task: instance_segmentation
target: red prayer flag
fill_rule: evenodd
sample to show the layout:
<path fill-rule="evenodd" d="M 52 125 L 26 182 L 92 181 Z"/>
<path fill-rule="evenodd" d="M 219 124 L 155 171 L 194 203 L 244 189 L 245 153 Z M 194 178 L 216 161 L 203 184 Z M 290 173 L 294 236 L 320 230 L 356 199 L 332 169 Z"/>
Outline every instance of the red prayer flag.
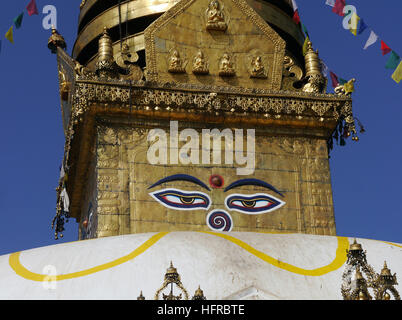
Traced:
<path fill-rule="evenodd" d="M 344 12 L 343 11 L 346 4 L 345 0 L 336 0 L 335 4 L 332 10 L 335 13 L 343 17 L 344 16 Z"/>
<path fill-rule="evenodd" d="M 330 70 L 331 81 L 332 79 L 332 84 L 333 88 L 336 88 L 339 84 L 338 78 L 336 74 L 335 74 L 331 71 Z"/>
<path fill-rule="evenodd" d="M 29 16 L 31 16 L 35 14 L 36 15 L 38 15 L 38 10 L 36 5 L 36 1 L 35 0 L 31 0 L 29 4 L 28 4 L 26 8 L 28 12 Z"/>
<path fill-rule="evenodd" d="M 297 9 L 294 13 L 293 19 L 295 22 L 295 23 L 299 24 L 300 22 L 300 17 Z"/>
<path fill-rule="evenodd" d="M 382 54 L 385 55 L 391 52 L 393 50 L 387 46 L 384 41 L 381 40 L 381 46 Z"/>

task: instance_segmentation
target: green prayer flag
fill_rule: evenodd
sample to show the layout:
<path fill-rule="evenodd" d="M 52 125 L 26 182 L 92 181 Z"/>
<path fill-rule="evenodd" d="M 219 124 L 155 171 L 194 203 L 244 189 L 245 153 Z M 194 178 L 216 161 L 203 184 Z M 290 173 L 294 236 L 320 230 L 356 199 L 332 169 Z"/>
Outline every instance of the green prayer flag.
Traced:
<path fill-rule="evenodd" d="M 391 69 L 393 70 L 397 68 L 399 63 L 401 59 L 398 54 L 397 54 L 393 51 L 392 51 L 390 56 L 387 62 L 386 67 L 387 69 Z"/>
<path fill-rule="evenodd" d="M 342 79 L 344 78 L 339 78 L 339 82 L 342 86 L 343 85 L 348 82 L 346 81 L 348 80 Z"/>
<path fill-rule="evenodd" d="M 302 25 L 303 31 L 308 38 L 309 36 L 309 35 L 306 27 L 303 23 Z"/>
<path fill-rule="evenodd" d="M 17 17 L 13 19 L 15 20 L 13 20 L 16 27 L 18 30 L 21 27 L 24 13 L 22 13 Z"/>

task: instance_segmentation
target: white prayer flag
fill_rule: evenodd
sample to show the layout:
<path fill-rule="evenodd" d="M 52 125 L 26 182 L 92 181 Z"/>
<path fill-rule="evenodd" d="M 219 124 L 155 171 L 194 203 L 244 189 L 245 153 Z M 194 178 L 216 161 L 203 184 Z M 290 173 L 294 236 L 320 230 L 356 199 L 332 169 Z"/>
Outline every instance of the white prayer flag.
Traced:
<path fill-rule="evenodd" d="M 327 77 L 328 77 L 328 73 L 329 69 L 326 64 L 325 64 L 323 60 L 320 59 L 321 65 L 321 70 L 324 76 Z"/>
<path fill-rule="evenodd" d="M 377 42 L 378 38 L 378 37 L 372 30 L 370 34 L 370 35 L 364 47 L 364 51 L 365 50 L 370 46 Z"/>
<path fill-rule="evenodd" d="M 64 211 L 67 212 L 69 212 L 69 203 L 70 205 L 69 197 L 67 193 L 66 188 L 64 188 L 61 193 L 60 196 L 63 202 Z"/>
<path fill-rule="evenodd" d="M 63 179 L 65 175 L 64 164 L 62 164 L 60 171 L 60 180 Z"/>
<path fill-rule="evenodd" d="M 336 0 L 326 0 L 326 5 L 333 7 L 335 6 L 335 4 Z"/>
<path fill-rule="evenodd" d="M 298 8 L 297 4 L 295 0 L 292 0 L 293 9 L 295 12 Z"/>

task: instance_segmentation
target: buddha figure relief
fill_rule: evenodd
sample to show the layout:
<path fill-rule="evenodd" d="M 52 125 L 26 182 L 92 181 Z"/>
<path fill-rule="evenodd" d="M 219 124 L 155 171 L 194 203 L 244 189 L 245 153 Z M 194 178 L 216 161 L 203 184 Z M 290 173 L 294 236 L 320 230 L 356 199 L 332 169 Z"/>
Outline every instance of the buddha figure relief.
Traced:
<path fill-rule="evenodd" d="M 225 53 L 222 57 L 219 64 L 219 75 L 222 76 L 234 76 L 235 74 L 235 72 L 231 58 L 229 54 Z"/>
<path fill-rule="evenodd" d="M 262 61 L 262 57 L 260 56 L 256 56 L 258 57 L 253 58 L 251 64 L 251 73 L 250 77 L 253 78 L 267 78 L 267 74 L 266 76 L 265 71 Z"/>
<path fill-rule="evenodd" d="M 179 50 L 173 49 L 171 52 L 169 59 L 169 64 L 168 71 L 172 73 L 183 73 L 185 72 L 185 68 L 183 66 L 183 62 L 178 51 Z"/>
<path fill-rule="evenodd" d="M 199 50 L 196 55 L 194 59 L 193 66 L 193 73 L 196 74 L 208 74 L 209 72 L 208 66 L 205 58 L 204 55 L 201 50 Z"/>
<path fill-rule="evenodd" d="M 224 15 L 220 4 L 217 0 L 212 0 L 209 4 L 207 11 L 206 10 L 207 20 L 206 29 L 209 30 L 225 31 L 227 29 L 227 25 L 225 21 Z"/>

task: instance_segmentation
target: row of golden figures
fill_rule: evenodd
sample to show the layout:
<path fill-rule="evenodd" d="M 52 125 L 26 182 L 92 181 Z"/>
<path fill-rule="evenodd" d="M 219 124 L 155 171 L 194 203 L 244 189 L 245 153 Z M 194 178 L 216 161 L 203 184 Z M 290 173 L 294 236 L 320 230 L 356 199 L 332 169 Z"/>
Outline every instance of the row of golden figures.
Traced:
<path fill-rule="evenodd" d="M 154 300 L 189 300 L 189 296 L 187 291 L 184 287 L 181 281 L 181 278 L 175 267 L 174 268 L 172 261 L 169 267 L 166 272 L 164 277 L 164 281 L 162 285 L 156 292 L 154 296 Z M 191 300 L 207 300 L 203 292 L 199 286 L 195 292 Z M 141 290 L 140 296 L 137 297 L 137 300 L 146 300 Z M 167 289 L 171 289 L 168 294 L 162 292 Z M 180 294 L 175 293 L 175 288 L 180 290 Z"/>
<path fill-rule="evenodd" d="M 361 244 L 357 243 L 355 239 L 354 242 L 347 251 L 347 261 L 345 269 L 342 276 L 343 281 L 341 288 L 341 292 L 344 300 L 372 300 L 373 298 L 376 300 L 391 300 L 392 296 L 396 300 L 400 300 L 400 296 L 395 286 L 398 285 L 396 275 L 396 273 L 392 274 L 385 261 L 381 273 L 376 273 L 371 265 L 367 263 L 366 253 L 363 249 Z M 354 279 L 351 278 L 354 273 Z"/>
<path fill-rule="evenodd" d="M 181 57 L 179 51 L 176 49 L 172 49 L 170 55 L 168 65 L 168 71 L 172 73 L 185 73 L 186 63 Z M 219 75 L 224 77 L 228 77 L 235 76 L 236 73 L 235 70 L 232 56 L 225 52 L 219 60 Z M 209 74 L 209 64 L 203 52 L 200 49 L 196 54 L 193 60 L 192 71 L 195 74 Z M 249 69 L 251 78 L 267 78 L 267 77 L 261 56 L 257 56 L 251 59 L 251 64 Z"/>

